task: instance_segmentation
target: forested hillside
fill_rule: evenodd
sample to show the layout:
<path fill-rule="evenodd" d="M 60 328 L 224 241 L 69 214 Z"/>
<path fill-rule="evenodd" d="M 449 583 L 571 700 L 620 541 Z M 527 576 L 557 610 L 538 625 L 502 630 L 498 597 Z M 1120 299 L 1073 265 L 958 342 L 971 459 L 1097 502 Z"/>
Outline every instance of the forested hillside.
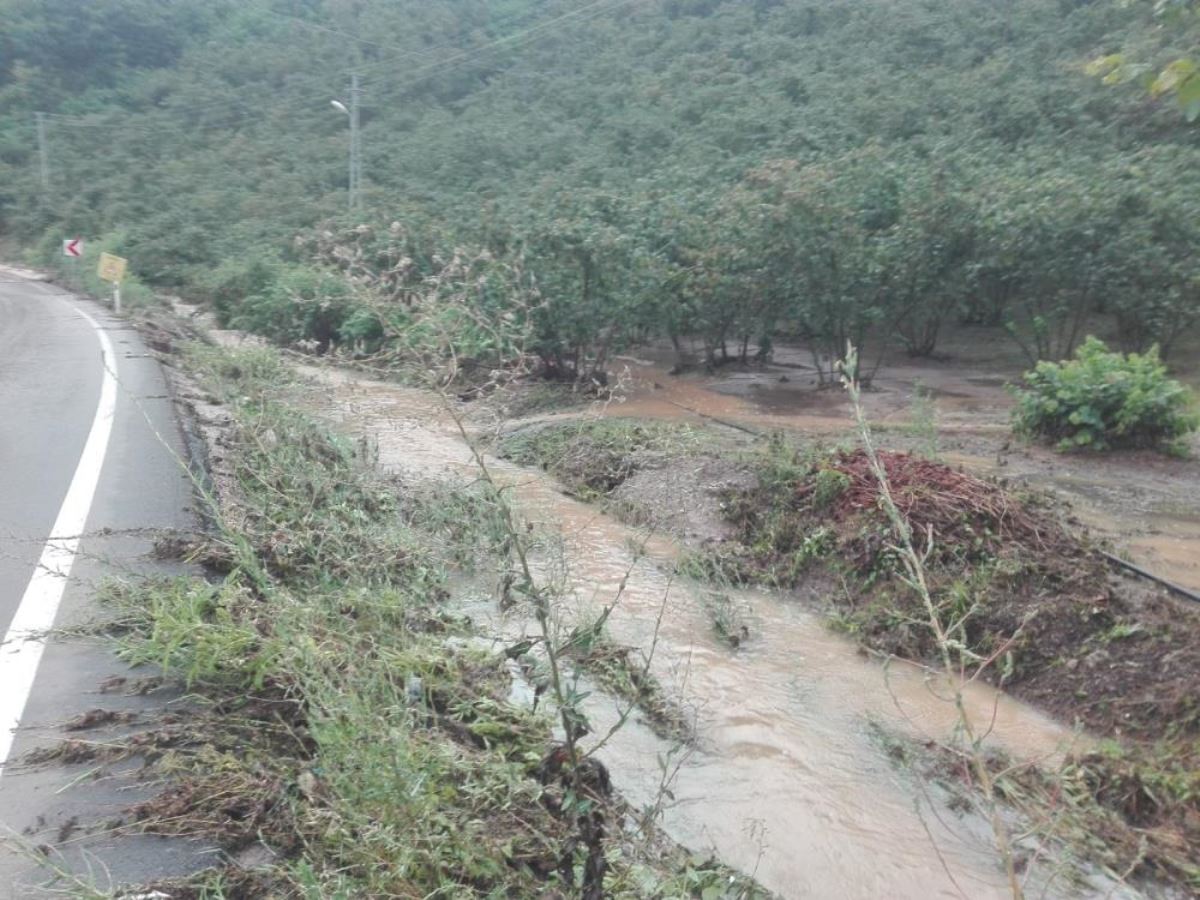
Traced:
<path fill-rule="evenodd" d="M 1102 312 L 1128 347 L 1170 346 L 1198 318 L 1199 134 L 1173 105 L 1087 76 L 1088 60 L 1132 47 L 1150 64 L 1179 54 L 1182 33 L 1154 19 L 1152 5 L 1106 0 L 436 0 L 210 0 L 0 0 L 0 225 L 5 240 L 52 253 L 65 233 L 102 238 L 152 283 L 216 302 L 225 318 L 280 338 L 360 347 L 421 339 L 414 322 L 465 301 L 472 314 L 526 328 L 518 335 L 453 320 L 470 355 L 505 354 L 508 340 L 530 342 L 549 372 L 597 373 L 614 347 L 644 336 L 699 336 L 710 358 L 768 352 L 775 332 L 799 333 L 834 356 L 845 340 L 891 333 L 912 354 L 932 353 L 944 323 L 966 320 L 1006 324 L 1032 357 L 1064 355 Z M 351 71 L 362 76 L 363 204 L 347 215 L 347 119 L 329 100 L 345 100 Z M 36 112 L 44 112 L 46 183 L 41 182 Z"/>

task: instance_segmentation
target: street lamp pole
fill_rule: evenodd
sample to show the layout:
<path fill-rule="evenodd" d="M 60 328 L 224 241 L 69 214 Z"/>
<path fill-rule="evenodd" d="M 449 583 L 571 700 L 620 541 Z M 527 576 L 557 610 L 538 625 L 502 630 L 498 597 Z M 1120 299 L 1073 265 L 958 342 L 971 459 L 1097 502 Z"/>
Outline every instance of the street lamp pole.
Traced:
<path fill-rule="evenodd" d="M 361 90 L 359 82 L 359 76 L 356 72 L 352 73 L 350 118 L 351 136 L 351 155 L 352 177 L 350 204 L 351 210 L 357 210 L 361 202 L 362 170 L 360 122 L 359 115 Z"/>
<path fill-rule="evenodd" d="M 348 116 L 350 124 L 350 140 L 348 194 L 349 211 L 354 212 L 359 208 L 361 196 L 361 177 L 362 171 L 359 114 L 361 90 L 358 73 L 352 73 L 350 91 L 350 107 L 337 100 L 331 101 L 333 106 Z"/>

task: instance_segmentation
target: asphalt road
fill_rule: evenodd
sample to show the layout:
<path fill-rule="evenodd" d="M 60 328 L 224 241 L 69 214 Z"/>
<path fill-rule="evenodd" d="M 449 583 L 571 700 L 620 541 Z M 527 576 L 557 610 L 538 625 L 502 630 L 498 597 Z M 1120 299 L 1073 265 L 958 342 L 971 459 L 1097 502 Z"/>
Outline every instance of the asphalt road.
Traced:
<path fill-rule="evenodd" d="M 129 681 L 150 673 L 130 672 L 105 641 L 82 633 L 104 612 L 95 602 L 95 589 L 104 579 L 164 569 L 150 554 L 156 530 L 193 527 L 191 485 L 179 462 L 184 448 L 160 363 L 147 352 L 133 331 L 93 302 L 74 298 L 52 285 L 24 280 L 0 271 L 0 720 L 0 898 L 35 898 L 63 888 L 44 861 L 100 889 L 184 873 L 212 861 L 212 849 L 190 841 L 119 833 L 111 827 L 151 789 L 137 782 L 135 761 L 108 767 L 96 763 L 31 765 L 29 751 L 57 744 L 67 737 L 101 741 L 113 731 L 66 732 L 67 722 L 93 709 L 130 711 L 136 720 L 116 728 L 137 729 L 178 699 L 166 693 L 136 694 L 104 687 L 117 677 Z M 53 624 L 47 640 L 37 640 Z M 59 527 L 76 534 L 53 533 Z"/>

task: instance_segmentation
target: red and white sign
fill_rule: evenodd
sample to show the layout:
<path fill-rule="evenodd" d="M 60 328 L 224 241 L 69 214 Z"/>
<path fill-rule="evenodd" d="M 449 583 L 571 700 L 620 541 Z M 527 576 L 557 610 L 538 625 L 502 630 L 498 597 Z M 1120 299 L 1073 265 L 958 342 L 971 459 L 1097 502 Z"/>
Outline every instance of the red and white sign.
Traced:
<path fill-rule="evenodd" d="M 63 255 L 67 257 L 76 258 L 81 258 L 83 255 L 83 242 L 81 238 L 63 240 Z"/>

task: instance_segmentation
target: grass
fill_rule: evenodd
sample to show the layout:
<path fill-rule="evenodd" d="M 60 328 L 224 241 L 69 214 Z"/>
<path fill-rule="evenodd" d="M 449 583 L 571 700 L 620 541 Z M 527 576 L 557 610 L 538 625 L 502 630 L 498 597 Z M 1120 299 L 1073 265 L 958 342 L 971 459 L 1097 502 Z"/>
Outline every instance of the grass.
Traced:
<path fill-rule="evenodd" d="M 602 626 L 576 627 L 569 638 L 568 656 L 582 671 L 593 676 L 599 684 L 617 697 L 626 700 L 641 712 L 646 722 L 655 733 L 666 740 L 677 742 L 688 742 L 694 737 L 692 721 L 680 704 L 672 699 L 659 681 L 650 671 L 646 659 L 635 659 L 631 650 L 615 643 L 605 633 Z"/>
<path fill-rule="evenodd" d="M 192 349 L 186 362 L 233 415 L 223 453 L 234 492 L 221 503 L 218 531 L 192 555 L 221 562 L 221 577 L 111 583 L 106 592 L 121 653 L 132 663 L 150 663 L 187 685 L 197 707 L 169 723 L 155 722 L 117 746 L 95 747 L 76 735 L 56 751 L 73 759 L 140 755 L 146 762 L 145 778 L 161 780 L 161 793 L 129 810 L 122 829 L 205 837 L 233 856 L 262 842 L 274 860 L 262 870 L 213 869 L 180 884 L 154 886 L 190 897 L 482 897 L 571 895 L 593 862 L 579 831 L 586 822 L 604 852 L 604 897 L 765 897 L 752 882 L 709 860 L 695 859 L 668 842 L 599 780 L 567 779 L 554 763 L 561 753 L 551 712 L 510 704 L 511 676 L 507 654 L 475 639 L 474 626 L 454 611 L 449 588 L 453 574 L 475 566 L 498 567 L 509 535 L 489 491 L 441 486 L 404 490 L 375 471 L 365 449 L 342 440 L 286 404 L 287 371 L 271 352 Z M 614 685 L 630 688 L 644 708 L 670 710 L 662 690 L 612 644 L 597 640 L 583 656 Z"/>
<path fill-rule="evenodd" d="M 744 609 L 732 598 L 722 591 L 706 591 L 702 599 L 704 607 L 712 623 L 713 632 L 717 639 L 732 649 L 739 649 L 750 637 L 750 630 L 745 618 Z"/>
<path fill-rule="evenodd" d="M 595 500 L 607 495 L 640 468 L 642 456 L 646 454 L 679 455 L 698 444 L 701 438 L 695 430 L 686 425 L 615 418 L 589 418 L 565 424 L 532 427 L 511 434 L 502 439 L 498 448 L 499 455 L 520 465 L 542 468 L 555 476 L 583 500 Z"/>

